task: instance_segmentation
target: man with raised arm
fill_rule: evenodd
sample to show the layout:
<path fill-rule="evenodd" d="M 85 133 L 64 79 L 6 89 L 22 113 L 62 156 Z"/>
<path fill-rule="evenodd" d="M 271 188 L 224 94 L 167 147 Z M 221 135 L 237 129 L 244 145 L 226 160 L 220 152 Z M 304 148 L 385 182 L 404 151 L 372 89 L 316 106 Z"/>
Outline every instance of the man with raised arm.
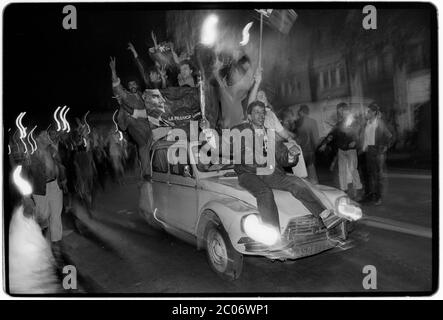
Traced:
<path fill-rule="evenodd" d="M 132 53 L 135 60 L 136 65 L 143 80 L 147 89 L 159 89 L 166 88 L 166 77 L 167 79 L 166 73 L 165 66 L 161 67 L 156 63 L 156 66 L 150 68 L 146 70 L 143 62 L 140 58 L 133 44 L 130 41 L 128 44 L 128 48 Z"/>
<path fill-rule="evenodd" d="M 117 118 L 119 127 L 124 131 L 126 131 L 135 142 L 137 146 L 139 159 L 141 163 L 141 174 L 144 179 L 149 181 L 151 177 L 151 170 L 150 165 L 149 150 L 152 140 L 152 133 L 147 114 L 144 101 L 136 81 L 129 81 L 128 84 L 129 91 L 122 86 L 116 72 L 116 59 L 111 57 L 110 66 L 112 77 L 112 83 L 113 91 L 121 107 Z"/>

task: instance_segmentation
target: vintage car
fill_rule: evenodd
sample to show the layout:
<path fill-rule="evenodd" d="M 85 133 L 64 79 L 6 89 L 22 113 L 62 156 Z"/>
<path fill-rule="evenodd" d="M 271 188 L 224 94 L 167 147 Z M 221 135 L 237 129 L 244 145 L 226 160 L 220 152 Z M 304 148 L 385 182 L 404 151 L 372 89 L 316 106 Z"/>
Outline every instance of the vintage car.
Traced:
<path fill-rule="evenodd" d="M 272 234 L 271 229 L 260 222 L 255 198 L 247 191 L 240 186 L 232 164 L 218 164 L 202 165 L 198 159 L 199 143 L 159 140 L 151 147 L 152 181 L 142 188 L 142 201 L 151 198 L 150 202 L 141 212 L 145 219 L 154 226 L 163 228 L 167 232 L 183 240 L 196 245 L 198 249 L 205 249 L 210 267 L 224 279 L 234 280 L 241 275 L 243 260 L 243 255 L 263 256 L 273 260 L 295 259 L 316 254 L 338 246 L 343 248 L 348 245 L 348 223 L 361 217 L 361 209 L 348 198 L 344 192 L 331 187 L 306 183 L 330 211 L 330 215 L 322 218 L 328 227 L 327 231 L 319 230 L 312 215 L 301 202 L 285 191 L 274 190 L 275 199 L 279 210 L 280 234 Z M 168 151 L 173 144 L 175 149 L 187 155 L 187 163 L 171 164 L 168 160 Z"/>

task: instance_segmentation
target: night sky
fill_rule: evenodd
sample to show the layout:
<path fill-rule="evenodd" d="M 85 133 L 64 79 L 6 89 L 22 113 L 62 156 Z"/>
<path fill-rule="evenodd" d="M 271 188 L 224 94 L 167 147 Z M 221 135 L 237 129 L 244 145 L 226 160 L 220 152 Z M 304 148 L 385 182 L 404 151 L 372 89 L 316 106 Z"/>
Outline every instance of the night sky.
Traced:
<path fill-rule="evenodd" d="M 63 17 L 62 8 L 69 3 L 47 4 L 11 5 L 4 10 L 4 100 L 3 107 L 4 125 L 6 129 L 14 126 L 15 119 L 20 112 L 28 111 L 23 121 L 25 125 L 29 124 L 48 125 L 52 119 L 52 113 L 57 106 L 67 104 L 71 109 L 67 117 L 81 116 L 88 110 L 107 110 L 113 102 L 109 66 L 109 56 L 117 56 L 117 71 L 123 76 L 130 74 L 138 75 L 131 53 L 127 49 L 127 41 L 132 41 L 141 56 L 147 57 L 148 45 L 152 46 L 150 32 L 154 29 L 160 42 L 166 38 L 165 21 L 165 14 L 163 10 L 146 10 L 149 6 L 125 6 L 103 4 L 89 5 L 76 4 L 78 20 L 76 30 L 65 30 L 62 26 Z"/>

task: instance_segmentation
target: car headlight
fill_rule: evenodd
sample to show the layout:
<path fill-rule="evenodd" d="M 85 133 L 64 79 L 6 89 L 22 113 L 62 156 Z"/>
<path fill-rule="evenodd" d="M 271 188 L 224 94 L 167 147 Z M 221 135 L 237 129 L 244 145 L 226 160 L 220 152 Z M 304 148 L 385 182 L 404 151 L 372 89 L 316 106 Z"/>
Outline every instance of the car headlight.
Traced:
<path fill-rule="evenodd" d="M 336 200 L 336 211 L 337 215 L 349 220 L 354 221 L 358 220 L 362 218 L 362 211 L 358 204 L 350 199 L 350 198 L 346 196 L 342 196 Z"/>
<path fill-rule="evenodd" d="M 263 243 L 263 244 L 271 246 L 277 243 L 280 238 L 280 235 L 276 228 L 272 227 L 261 222 L 257 215 L 252 214 L 245 216 L 242 220 L 242 226 L 243 230 L 247 235 L 249 237 L 256 241 Z"/>

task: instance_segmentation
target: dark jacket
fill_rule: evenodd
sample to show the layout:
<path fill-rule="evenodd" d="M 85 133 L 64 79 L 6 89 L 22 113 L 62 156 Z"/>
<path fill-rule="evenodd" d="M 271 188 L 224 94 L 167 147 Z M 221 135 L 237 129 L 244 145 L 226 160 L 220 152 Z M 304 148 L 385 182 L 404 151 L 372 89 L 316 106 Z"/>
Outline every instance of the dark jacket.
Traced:
<path fill-rule="evenodd" d="M 385 148 L 389 148 L 392 145 L 393 141 L 393 136 L 392 134 L 387 127 L 386 123 L 381 118 L 377 119 L 377 127 L 375 133 L 375 146 L 379 151 L 383 151 Z M 361 143 L 362 148 L 364 144 L 365 134 L 365 129 L 368 122 L 366 122 L 364 127 L 362 128 L 360 137 Z"/>
<path fill-rule="evenodd" d="M 290 162 L 289 158 L 289 150 L 285 144 L 281 140 L 277 142 L 276 141 L 276 146 L 275 150 L 276 156 L 275 158 L 276 162 L 275 170 L 281 173 L 286 174 L 286 172 L 285 168 L 289 168 L 294 166 L 297 165 L 297 164 L 299 160 L 299 156 L 295 156 Z"/>
<path fill-rule="evenodd" d="M 338 149 L 344 150 L 356 149 L 359 138 L 359 128 L 355 124 L 348 126 L 345 125 L 344 121 L 339 121 L 327 136 L 332 138 L 330 141 L 326 140 L 327 145 L 329 145 L 336 153 Z M 352 142 L 355 142 L 355 146 L 350 148 L 349 144 Z"/>
<path fill-rule="evenodd" d="M 253 134 L 253 142 L 254 150 L 247 149 L 245 143 L 245 139 L 241 139 L 241 146 L 240 150 L 241 154 L 241 164 L 234 164 L 234 171 L 239 175 L 243 173 L 250 173 L 257 174 L 257 167 L 266 167 L 266 163 L 264 164 L 258 164 L 255 157 L 255 144 L 256 136 L 257 135 Z M 253 126 L 249 122 L 245 122 L 235 126 L 231 130 L 237 129 L 241 132 L 246 129 L 252 130 L 253 133 L 255 133 Z M 253 162 L 252 164 L 246 164 L 246 153 L 249 153 L 252 152 Z M 233 151 L 233 144 L 232 141 L 230 145 L 231 147 L 231 155 Z M 266 152 L 263 147 L 263 156 L 266 157 Z"/>
<path fill-rule="evenodd" d="M 33 194 L 45 196 L 46 194 L 46 183 L 48 182 L 48 178 L 46 172 L 46 167 L 44 161 L 36 153 L 30 156 L 30 161 L 25 165 L 23 169 L 24 173 L 24 177 L 28 180 L 32 186 L 33 190 Z M 66 178 L 65 167 L 63 166 L 58 158 L 53 157 L 55 164 L 58 168 L 58 172 L 57 181 L 60 189 L 63 189 L 63 184 L 66 183 Z"/>
<path fill-rule="evenodd" d="M 121 84 L 120 78 L 118 81 L 112 83 L 113 91 L 114 94 L 125 111 L 126 110 L 131 115 L 133 111 L 135 109 L 141 110 L 145 109 L 145 105 L 144 101 L 140 92 L 132 93 L 125 89 Z"/>
<path fill-rule="evenodd" d="M 319 134 L 317 122 L 313 119 L 307 116 L 297 119 L 295 123 L 295 127 L 296 139 L 297 143 L 301 146 L 304 154 L 314 153 L 316 149 L 319 142 Z"/>

